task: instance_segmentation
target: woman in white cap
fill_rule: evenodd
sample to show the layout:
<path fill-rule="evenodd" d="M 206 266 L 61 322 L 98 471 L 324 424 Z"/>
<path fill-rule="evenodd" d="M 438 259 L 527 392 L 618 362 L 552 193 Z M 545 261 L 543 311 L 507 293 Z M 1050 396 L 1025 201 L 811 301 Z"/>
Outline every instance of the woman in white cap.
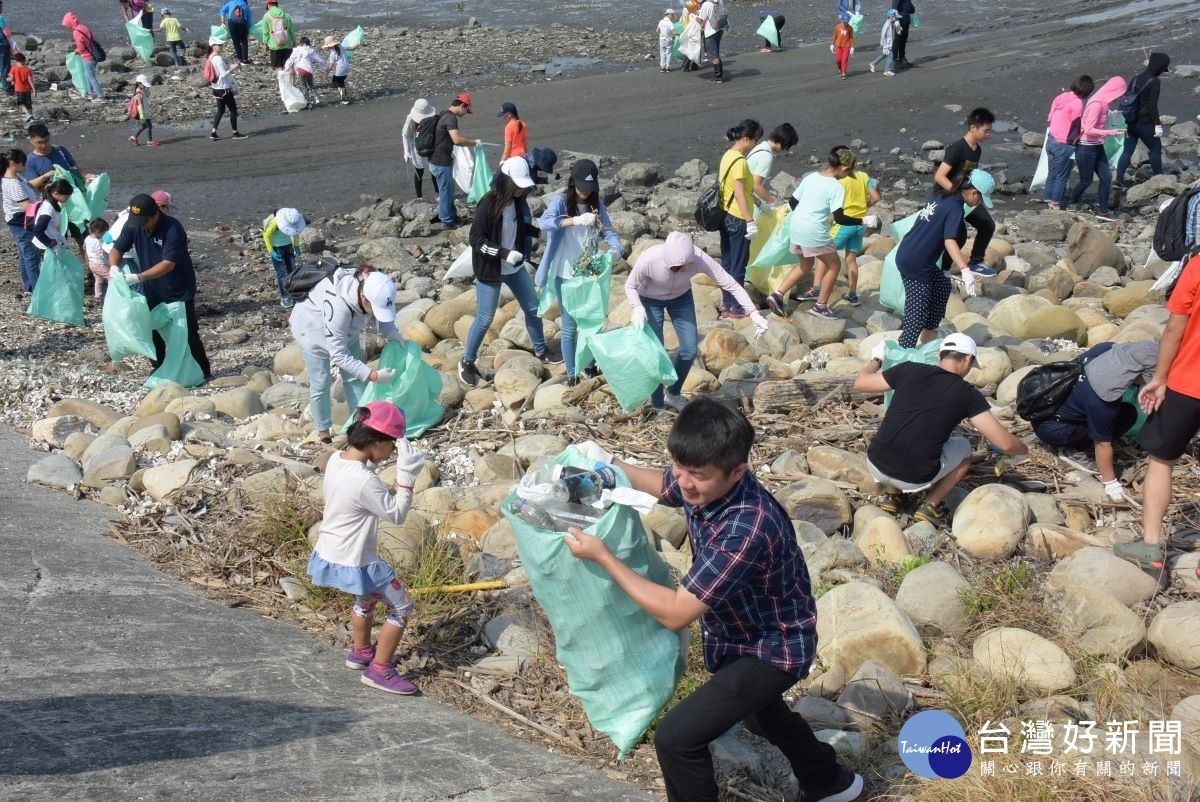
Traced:
<path fill-rule="evenodd" d="M 416 100 L 406 119 L 402 128 L 402 143 L 405 162 L 410 165 L 413 172 L 413 180 L 416 199 L 423 200 L 423 181 L 425 170 L 428 165 L 427 157 L 418 153 L 416 145 L 416 136 L 421 123 L 426 120 L 436 117 L 437 112 L 434 106 L 426 99 L 421 98 Z M 435 194 L 436 196 L 436 182 L 434 182 Z"/>
<path fill-rule="evenodd" d="M 459 379 L 471 388 L 486 378 L 475 365 L 478 353 L 498 307 L 502 285 L 507 285 L 514 295 L 525 317 L 525 322 L 536 356 L 545 362 L 559 361 L 557 354 L 551 351 L 544 337 L 542 321 L 537 311 L 538 301 L 533 280 L 523 264 L 533 252 L 533 241 L 541 232 L 533 225 L 529 208 L 524 196 L 533 183 L 527 161 L 519 156 L 503 161 L 490 190 L 479 202 L 469 236 L 476 290 L 476 311 L 458 370 Z"/>
<path fill-rule="evenodd" d="M 247 136 L 238 132 L 236 95 L 238 86 L 232 75 L 241 63 L 236 63 L 231 66 L 221 56 L 221 51 L 224 41 L 216 37 L 209 37 L 209 51 L 204 72 L 205 79 L 209 81 L 216 107 L 209 139 L 215 141 L 219 140 L 218 127 L 223 116 L 228 112 L 234 139 L 243 139 Z"/>
<path fill-rule="evenodd" d="M 294 301 L 285 290 L 286 278 L 296 269 L 296 259 L 300 251 L 299 235 L 306 229 L 306 222 L 302 214 L 295 208 L 283 207 L 263 221 L 263 240 L 274 269 L 281 298 L 281 307 L 290 308 L 294 306 Z"/>
<path fill-rule="evenodd" d="M 290 317 L 290 328 L 299 345 L 309 376 L 310 411 L 319 439 L 326 443 L 331 442 L 332 413 L 331 408 L 332 367 L 336 366 L 341 374 L 347 407 L 351 411 L 356 410 L 367 381 L 385 383 L 395 378 L 395 371 L 388 369 L 373 369 L 363 361 L 359 336 L 370 321 L 375 320 L 378 332 L 389 339 L 403 342 L 403 337 L 395 325 L 395 283 L 390 277 L 367 266 L 340 268 L 314 286 L 305 300 L 296 305 Z"/>
<path fill-rule="evenodd" d="M 132 118 L 139 124 L 134 133 L 128 139 L 135 146 L 139 145 L 139 138 L 143 130 L 147 132 L 148 140 L 146 144 L 151 147 L 157 147 L 160 143 L 154 139 L 150 105 L 151 99 L 150 79 L 144 74 L 139 74 L 135 80 L 135 90 L 129 106 Z"/>

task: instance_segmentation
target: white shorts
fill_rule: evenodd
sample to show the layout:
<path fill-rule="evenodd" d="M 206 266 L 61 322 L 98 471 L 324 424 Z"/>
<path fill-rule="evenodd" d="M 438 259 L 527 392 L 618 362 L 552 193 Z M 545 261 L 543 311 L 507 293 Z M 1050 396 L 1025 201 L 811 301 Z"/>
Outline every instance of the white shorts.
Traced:
<path fill-rule="evenodd" d="M 971 456 L 972 448 L 968 439 L 960 436 L 954 436 L 947 440 L 942 449 L 938 473 L 932 478 L 924 483 L 916 484 L 907 482 L 888 476 L 880 471 L 868 460 L 868 467 L 873 477 L 881 484 L 890 486 L 904 493 L 915 493 L 926 489 L 945 476 L 965 460 Z"/>

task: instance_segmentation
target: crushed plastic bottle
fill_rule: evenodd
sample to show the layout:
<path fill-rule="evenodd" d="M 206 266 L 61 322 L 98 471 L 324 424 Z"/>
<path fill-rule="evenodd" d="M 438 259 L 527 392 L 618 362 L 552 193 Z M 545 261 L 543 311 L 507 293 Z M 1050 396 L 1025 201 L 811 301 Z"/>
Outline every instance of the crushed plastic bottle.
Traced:
<path fill-rule="evenodd" d="M 564 533 L 569 527 L 587 528 L 603 517 L 604 511 L 593 507 L 577 504 L 552 501 L 543 505 L 517 497 L 508 506 L 508 511 L 527 523 L 540 529 Z"/>
<path fill-rule="evenodd" d="M 616 478 L 614 470 L 609 466 L 598 463 L 592 471 L 567 467 L 563 469 L 561 476 L 555 484 L 554 497 L 560 501 L 585 504 L 591 504 L 600 501 L 602 490 L 616 487 Z"/>
<path fill-rule="evenodd" d="M 538 504 L 517 497 L 508 506 L 509 511 L 527 523 L 541 529 L 556 530 L 557 525 L 553 518 Z"/>

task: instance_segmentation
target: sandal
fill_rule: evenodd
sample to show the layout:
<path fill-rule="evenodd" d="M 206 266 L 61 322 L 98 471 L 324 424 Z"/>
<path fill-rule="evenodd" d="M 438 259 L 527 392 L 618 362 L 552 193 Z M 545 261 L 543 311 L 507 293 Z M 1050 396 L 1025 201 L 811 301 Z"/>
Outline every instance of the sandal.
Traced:
<path fill-rule="evenodd" d="M 1113 545 L 1113 552 L 1118 557 L 1137 566 L 1144 571 L 1154 573 L 1163 571 L 1166 564 L 1165 552 L 1161 544 L 1149 544 L 1142 540 L 1137 540 L 1126 543 L 1118 543 Z"/>

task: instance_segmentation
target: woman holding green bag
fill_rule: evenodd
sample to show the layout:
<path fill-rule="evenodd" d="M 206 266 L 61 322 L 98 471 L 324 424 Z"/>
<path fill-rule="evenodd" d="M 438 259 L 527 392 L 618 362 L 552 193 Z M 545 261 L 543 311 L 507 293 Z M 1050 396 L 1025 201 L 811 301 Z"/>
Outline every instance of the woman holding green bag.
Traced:
<path fill-rule="evenodd" d="M 546 248 L 533 282 L 539 291 L 551 280 L 558 299 L 561 312 L 562 348 L 569 387 L 579 383 L 575 361 L 578 326 L 563 300 L 562 283 L 573 276 L 576 263 L 591 239 L 600 237 L 608 247 L 614 260 L 622 258 L 623 250 L 603 202 L 599 197 L 598 170 L 593 160 L 581 159 L 573 165 L 565 192 L 552 196 L 539 222 L 547 237 Z"/>
<path fill-rule="evenodd" d="M 38 201 L 35 185 L 40 186 L 47 182 L 43 176 L 29 181 L 24 176 L 27 161 L 26 154 L 19 148 L 0 154 L 0 171 L 3 171 L 2 192 L 4 218 L 17 245 L 23 290 L 26 295 L 31 294 L 37 281 L 40 270 L 40 254 L 33 242 L 33 233 L 25 227 L 25 215 L 29 205 Z"/>

